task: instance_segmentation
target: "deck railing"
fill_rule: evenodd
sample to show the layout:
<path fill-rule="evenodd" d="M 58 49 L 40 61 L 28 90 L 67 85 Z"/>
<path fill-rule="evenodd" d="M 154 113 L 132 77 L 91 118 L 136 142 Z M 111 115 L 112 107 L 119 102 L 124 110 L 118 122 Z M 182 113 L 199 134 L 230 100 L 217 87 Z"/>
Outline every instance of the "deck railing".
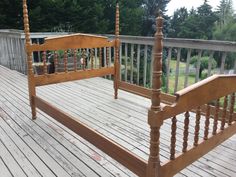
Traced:
<path fill-rule="evenodd" d="M 236 42 L 216 41 L 203 40 L 183 39 L 166 38 L 164 41 L 164 50 L 163 59 L 164 65 L 163 69 L 164 73 L 163 80 L 163 90 L 168 93 L 174 93 L 181 89 L 215 73 L 236 73 Z M 139 85 L 146 87 L 151 87 L 152 79 L 151 75 L 152 69 L 152 50 L 154 41 L 154 37 L 125 36 L 121 35 L 120 59 L 121 67 L 120 77 L 124 81 Z M 24 50 L 24 36 L 23 31 L 11 30 L 0 30 L 0 64 L 7 67 L 18 71 L 25 74 L 27 70 L 26 65 L 26 58 Z M 61 35 L 67 33 L 32 33 L 31 38 L 33 43 L 42 43 L 45 37 Z M 209 57 L 206 69 L 202 71 L 202 65 L 207 63 L 201 63 L 201 56 L 205 56 Z M 40 62 L 42 55 L 39 53 L 34 53 L 33 57 L 35 62 Z M 191 64 L 191 57 L 196 56 L 197 60 L 195 65 Z M 113 55 L 109 55 L 109 66 L 114 62 Z M 218 66 L 214 69 L 213 64 L 214 65 L 213 58 L 215 58 Z M 104 61 L 107 59 L 106 52 L 103 53 Z M 115 51 L 111 48 L 109 53 L 111 54 Z M 203 72 L 203 76 L 199 78 L 200 72 Z M 115 37 L 111 35 L 105 35 L 111 38 Z M 99 54 L 95 50 L 95 56 Z M 99 58 L 98 55 L 94 58 Z"/>

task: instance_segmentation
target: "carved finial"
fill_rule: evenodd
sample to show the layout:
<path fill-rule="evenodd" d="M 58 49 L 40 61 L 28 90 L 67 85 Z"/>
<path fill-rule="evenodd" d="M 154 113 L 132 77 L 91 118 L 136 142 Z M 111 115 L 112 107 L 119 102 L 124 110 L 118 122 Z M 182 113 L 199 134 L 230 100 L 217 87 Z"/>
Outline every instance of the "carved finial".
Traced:
<path fill-rule="evenodd" d="M 29 21 L 28 16 L 27 1 L 25 0 L 23 0 L 23 11 L 24 25 L 24 30 L 25 34 L 26 44 L 30 44 L 30 40 L 31 42 L 30 37 L 30 36 Z"/>
<path fill-rule="evenodd" d="M 163 13 L 162 14 L 162 10 L 159 9 L 157 15 L 159 16 L 157 17 L 162 17 Z"/>
<path fill-rule="evenodd" d="M 117 39 L 119 35 L 119 15 L 120 17 L 119 12 L 119 5 L 118 0 L 116 2 L 116 13 L 115 26 L 115 35 Z"/>
<path fill-rule="evenodd" d="M 156 22 L 157 24 L 157 30 L 155 34 L 154 51 L 153 50 L 154 59 L 153 63 L 152 84 L 152 104 L 151 109 L 155 111 L 159 111 L 160 109 L 160 101 L 161 87 L 162 81 L 161 83 L 162 67 L 162 59 L 163 41 L 163 35 L 162 31 L 163 27 L 163 19 L 162 17 L 158 17 Z"/>

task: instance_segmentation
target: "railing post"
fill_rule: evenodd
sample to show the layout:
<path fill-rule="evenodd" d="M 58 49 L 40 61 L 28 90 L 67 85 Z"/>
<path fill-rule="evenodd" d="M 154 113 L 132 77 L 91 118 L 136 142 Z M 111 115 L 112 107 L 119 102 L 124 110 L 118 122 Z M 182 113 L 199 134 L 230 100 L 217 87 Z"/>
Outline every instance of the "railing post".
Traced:
<path fill-rule="evenodd" d="M 148 117 L 148 122 L 150 126 L 151 131 L 150 132 L 150 152 L 148 161 L 147 172 L 147 177 L 160 177 L 160 160 L 159 153 L 160 149 L 159 145 L 160 133 L 160 128 L 163 122 L 160 118 L 155 114 L 161 111 L 160 101 L 161 102 L 160 98 L 161 90 L 161 85 L 162 65 L 162 61 L 163 39 L 163 35 L 162 31 L 163 25 L 163 19 L 160 15 L 157 19 L 157 31 L 155 35 L 154 51 L 153 54 L 154 55 L 152 79 L 152 99 L 151 97 L 152 104 L 150 110 L 149 108 Z"/>
<path fill-rule="evenodd" d="M 36 119 L 36 107 L 35 103 L 34 96 L 36 96 L 35 84 L 34 80 L 34 76 L 32 62 L 32 53 L 27 51 L 27 47 L 30 45 L 31 45 L 30 33 L 29 24 L 28 14 L 27 5 L 27 1 L 25 0 L 23 0 L 23 11 L 24 23 L 25 41 L 25 47 L 27 54 L 27 58 L 28 76 L 28 85 L 29 97 L 32 114 L 32 118 L 35 119 Z"/>

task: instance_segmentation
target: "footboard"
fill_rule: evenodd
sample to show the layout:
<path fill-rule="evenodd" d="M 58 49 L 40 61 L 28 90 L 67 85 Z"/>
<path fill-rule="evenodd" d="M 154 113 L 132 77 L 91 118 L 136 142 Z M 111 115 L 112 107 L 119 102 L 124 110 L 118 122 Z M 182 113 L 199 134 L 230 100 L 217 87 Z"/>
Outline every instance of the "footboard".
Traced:
<path fill-rule="evenodd" d="M 164 122 L 168 122 L 171 124 L 170 137 L 170 160 L 160 166 L 160 176 L 166 177 L 175 175 L 177 173 L 193 162 L 236 133 L 235 110 L 236 75 L 226 76 L 216 75 L 191 86 L 176 93 L 176 102 L 172 105 L 163 107 L 161 111 L 156 114 L 156 117 L 160 118 Z M 177 134 L 182 134 L 182 145 L 178 140 L 178 146 L 176 142 Z M 196 113 L 190 112 L 194 109 Z M 191 127 L 194 123 L 195 127 Z M 203 114 L 202 110 L 205 110 Z M 151 124 L 155 124 L 153 121 Z"/>

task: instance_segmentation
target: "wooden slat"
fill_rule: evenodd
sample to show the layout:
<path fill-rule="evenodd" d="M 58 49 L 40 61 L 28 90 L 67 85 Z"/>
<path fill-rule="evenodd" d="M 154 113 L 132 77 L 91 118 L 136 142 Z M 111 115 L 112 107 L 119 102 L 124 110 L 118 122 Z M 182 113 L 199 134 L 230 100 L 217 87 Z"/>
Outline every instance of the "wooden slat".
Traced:
<path fill-rule="evenodd" d="M 169 48 L 168 51 L 168 55 L 166 60 L 168 60 L 166 62 L 167 68 L 166 83 L 166 93 L 170 92 L 169 91 L 169 83 L 170 69 L 170 64 L 172 52 L 172 48 Z"/>
<path fill-rule="evenodd" d="M 188 49 L 187 57 L 186 64 L 185 75 L 184 88 L 188 86 L 188 82 L 189 72 L 189 68 L 191 56 L 191 49 Z"/>
<path fill-rule="evenodd" d="M 127 77 L 128 73 L 128 45 L 129 44 L 125 43 L 125 80 L 127 83 L 127 79 L 128 75 Z"/>
<path fill-rule="evenodd" d="M 106 76 L 104 75 L 114 74 L 114 67 L 107 67 L 109 68 L 104 68 L 89 70 L 80 71 L 63 73 L 52 74 L 35 76 L 35 82 L 36 86 L 40 86 L 50 84 L 60 83 L 63 82 L 77 80 L 90 78 L 95 77 Z"/>
<path fill-rule="evenodd" d="M 201 64 L 202 50 L 199 50 L 198 53 L 197 63 L 196 72 L 195 83 L 199 81 L 200 65 L 201 65 Z"/>
<path fill-rule="evenodd" d="M 178 88 L 179 78 L 179 68 L 181 53 L 181 48 L 178 48 L 177 54 L 176 69 L 175 76 L 175 80 L 174 93 L 177 92 Z"/>
<path fill-rule="evenodd" d="M 147 61 L 148 53 L 147 49 L 148 51 L 148 47 L 149 46 L 145 45 L 144 52 L 144 64 L 143 68 L 144 66 L 143 71 L 143 86 L 146 87 L 146 81 L 147 75 L 146 77 L 147 73 Z"/>
<path fill-rule="evenodd" d="M 130 67 L 130 73 L 131 71 L 130 76 L 130 82 L 133 83 L 133 79 L 134 65 L 134 44 L 131 44 L 131 56 L 130 60 L 131 58 Z"/>
<path fill-rule="evenodd" d="M 182 154 L 181 154 L 177 157 L 176 157 L 174 161 L 170 161 L 165 164 L 161 167 L 161 172 L 163 175 L 163 177 L 167 177 L 175 175 L 176 173 L 180 171 L 193 162 L 223 142 L 236 133 L 236 123 L 233 123 L 232 126 L 229 127 L 223 131 L 220 131 L 217 135 L 213 136 L 210 137 L 207 141 L 203 141 L 200 143 L 199 143 L 197 147 L 194 147 L 188 150 L 186 153 Z"/>
<path fill-rule="evenodd" d="M 224 72 L 225 65 L 225 61 L 227 56 L 227 53 L 225 52 L 223 52 L 221 59 L 221 65 L 220 70 L 220 74 L 223 74 Z"/>
<path fill-rule="evenodd" d="M 134 154 L 128 151 L 122 147 L 118 144 L 107 138 L 98 132 L 92 129 L 77 119 L 71 116 L 57 108 L 53 106 L 49 103 L 36 96 L 37 97 L 34 97 L 36 105 L 39 109 L 43 111 L 76 133 L 97 147 L 122 164 L 128 168 L 136 174 L 140 176 L 145 176 L 146 172 L 146 170 L 147 162 L 146 162 L 138 157 Z"/>
<path fill-rule="evenodd" d="M 139 85 L 140 73 L 140 51 L 141 53 L 140 49 L 140 45 L 138 43 L 137 50 L 137 85 Z"/>
<path fill-rule="evenodd" d="M 214 51 L 211 51 L 210 54 L 208 64 L 208 75 L 206 76 L 210 77 L 211 76 L 212 66 L 213 59 Z"/>

